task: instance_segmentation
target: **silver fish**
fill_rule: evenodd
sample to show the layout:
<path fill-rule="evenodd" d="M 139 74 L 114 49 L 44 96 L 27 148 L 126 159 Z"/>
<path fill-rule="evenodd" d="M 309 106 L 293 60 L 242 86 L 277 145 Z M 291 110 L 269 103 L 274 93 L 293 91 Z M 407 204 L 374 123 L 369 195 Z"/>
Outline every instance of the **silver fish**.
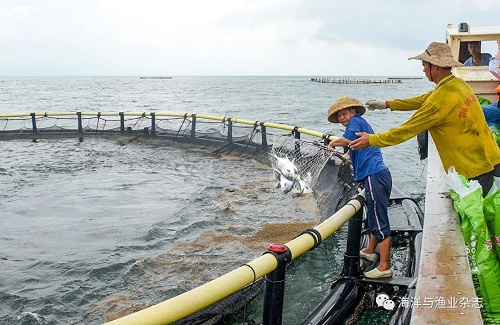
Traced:
<path fill-rule="evenodd" d="M 298 182 L 299 182 L 301 190 L 301 194 L 306 194 L 311 193 L 313 192 L 312 188 L 310 184 L 303 180 L 299 180 Z"/>
<path fill-rule="evenodd" d="M 309 171 L 307 175 L 304 179 L 299 175 L 296 179 L 296 180 L 292 189 L 292 194 L 294 194 L 294 196 L 299 196 L 303 194 L 306 194 L 314 192 L 313 191 L 311 184 L 312 181 L 312 177 L 310 172 Z"/>
<path fill-rule="evenodd" d="M 278 170 L 273 168 L 273 175 L 275 179 L 279 181 L 281 177 L 281 172 Z"/>
<path fill-rule="evenodd" d="M 281 186 L 281 174 L 279 170 L 275 169 L 273 169 L 273 175 L 276 181 L 277 181 L 276 184 L 276 188 L 280 188 Z"/>
<path fill-rule="evenodd" d="M 302 188 L 299 177 L 294 181 L 291 192 L 293 197 L 299 196 L 303 194 L 304 188 Z"/>
<path fill-rule="evenodd" d="M 275 155 L 271 155 L 276 159 L 276 168 L 280 171 L 281 175 L 290 180 L 295 180 L 298 175 L 298 169 L 293 162 L 288 159 L 288 157 L 279 157 Z"/>
<path fill-rule="evenodd" d="M 297 183 L 296 180 L 291 180 L 286 177 L 281 177 L 280 182 L 280 186 L 282 190 L 283 193 L 285 194 L 289 192 L 294 188 L 294 184 Z"/>

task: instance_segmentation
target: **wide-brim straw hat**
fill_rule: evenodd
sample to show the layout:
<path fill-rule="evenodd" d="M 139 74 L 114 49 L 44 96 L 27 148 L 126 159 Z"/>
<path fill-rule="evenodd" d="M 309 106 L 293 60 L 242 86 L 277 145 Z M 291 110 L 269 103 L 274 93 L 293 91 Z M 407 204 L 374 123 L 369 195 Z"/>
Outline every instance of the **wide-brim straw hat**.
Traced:
<path fill-rule="evenodd" d="M 336 113 L 343 109 L 348 108 L 353 108 L 361 115 L 365 114 L 366 109 L 364 105 L 358 100 L 353 98 L 345 97 L 347 96 L 343 96 L 338 98 L 336 102 L 329 108 L 328 115 L 328 121 L 332 123 L 339 123 Z"/>
<path fill-rule="evenodd" d="M 448 68 L 462 66 L 464 65 L 453 58 L 450 46 L 446 43 L 432 42 L 422 54 L 409 58 L 408 60 L 414 59 L 428 62 L 436 66 Z"/>

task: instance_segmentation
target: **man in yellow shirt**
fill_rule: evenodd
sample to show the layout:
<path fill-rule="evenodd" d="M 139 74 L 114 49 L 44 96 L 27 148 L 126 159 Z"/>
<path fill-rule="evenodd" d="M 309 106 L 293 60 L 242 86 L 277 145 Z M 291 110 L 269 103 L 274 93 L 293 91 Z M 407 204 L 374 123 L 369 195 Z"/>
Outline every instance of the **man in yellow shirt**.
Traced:
<path fill-rule="evenodd" d="M 350 143 L 350 148 L 354 150 L 362 149 L 369 146 L 384 147 L 398 144 L 411 138 L 425 130 L 429 131 L 435 143 L 445 171 L 447 172 L 450 166 L 454 166 L 457 172 L 470 179 L 477 179 L 483 188 L 483 197 L 487 194 L 493 184 L 493 176 L 500 177 L 500 150 L 487 124 L 479 102 L 469 85 L 461 79 L 454 76 L 451 72 L 451 68 L 462 64 L 454 60 L 449 45 L 444 43 L 432 42 L 422 54 L 408 59 L 422 60 L 423 71 L 428 79 L 436 84 L 435 88 L 427 93 L 413 98 L 384 101 L 380 100 L 370 100 L 366 104 L 369 110 L 390 108 L 392 110 L 417 110 L 410 119 L 401 125 L 386 132 L 371 134 L 360 132 L 355 135 L 359 137 Z"/>

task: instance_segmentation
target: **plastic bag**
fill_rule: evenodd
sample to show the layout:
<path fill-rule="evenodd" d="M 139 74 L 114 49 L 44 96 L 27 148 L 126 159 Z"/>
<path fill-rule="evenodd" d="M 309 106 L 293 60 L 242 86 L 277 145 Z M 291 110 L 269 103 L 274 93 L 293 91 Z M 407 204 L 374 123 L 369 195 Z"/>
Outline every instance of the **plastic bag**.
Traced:
<path fill-rule="evenodd" d="M 477 96 L 477 98 L 481 106 L 488 105 L 492 103 L 487 99 Z"/>
<path fill-rule="evenodd" d="M 450 188 L 450 193 L 455 209 L 458 213 L 465 243 L 473 281 L 477 296 L 481 298 L 482 304 L 481 312 L 484 324 L 500 324 L 500 261 L 496 253 L 496 244 L 489 228 L 493 227 L 493 232 L 500 223 L 490 221 L 495 220 L 498 213 L 497 206 L 492 209 L 488 208 L 500 199 L 500 193 L 498 187 L 495 193 L 491 189 L 487 197 L 483 199 L 482 194 L 482 188 L 476 180 L 469 181 L 464 176 L 457 173 L 452 166 L 449 171 L 445 178 L 446 183 Z M 485 210 L 488 216 L 489 222 L 486 221 Z M 499 183 L 495 183 L 497 187 Z"/>

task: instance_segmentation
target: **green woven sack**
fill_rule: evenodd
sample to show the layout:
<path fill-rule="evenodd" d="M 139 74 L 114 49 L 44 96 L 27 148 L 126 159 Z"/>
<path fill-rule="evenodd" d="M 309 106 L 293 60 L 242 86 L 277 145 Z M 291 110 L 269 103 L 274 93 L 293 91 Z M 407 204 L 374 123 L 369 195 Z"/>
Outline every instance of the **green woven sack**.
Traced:
<path fill-rule="evenodd" d="M 489 192 L 484 199 L 483 204 L 483 210 L 486 222 L 489 230 L 492 237 L 493 246 L 500 261 L 500 177 L 494 177 L 494 182 L 492 187 Z"/>
<path fill-rule="evenodd" d="M 451 170 L 446 177 L 455 209 L 458 213 L 472 275 L 472 278 L 476 292 L 477 297 L 481 299 L 482 305 L 481 312 L 484 324 L 500 324 L 500 262 L 495 251 L 496 245 L 491 235 L 486 220 L 484 212 L 484 207 L 485 201 L 482 196 L 482 188 L 477 181 L 469 181 L 463 176 Z M 492 226 L 495 227 L 496 223 Z"/>

